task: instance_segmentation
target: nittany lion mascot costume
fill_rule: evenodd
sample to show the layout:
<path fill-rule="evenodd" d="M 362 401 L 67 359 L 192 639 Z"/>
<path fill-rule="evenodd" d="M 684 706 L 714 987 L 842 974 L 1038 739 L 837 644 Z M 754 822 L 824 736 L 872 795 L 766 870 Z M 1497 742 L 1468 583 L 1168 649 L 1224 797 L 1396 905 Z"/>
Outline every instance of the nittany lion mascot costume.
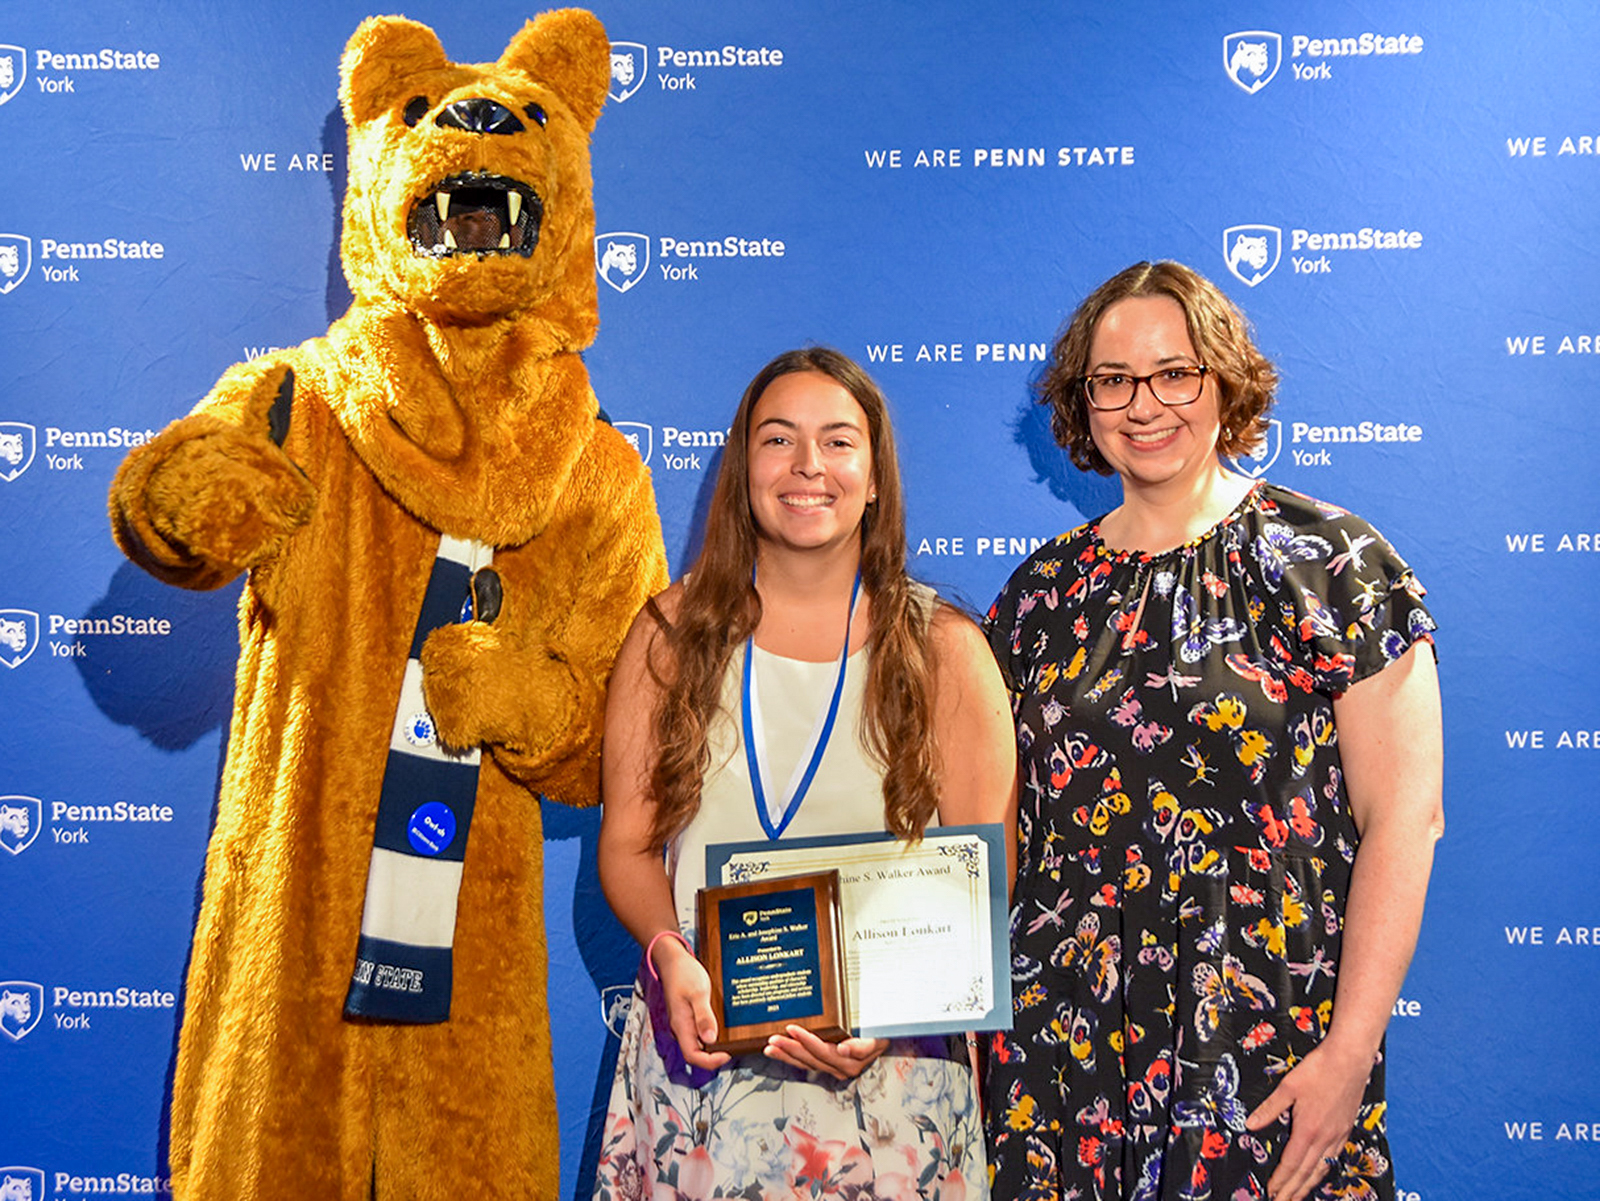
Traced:
<path fill-rule="evenodd" d="M 341 253 L 355 303 L 321 338 L 231 368 L 197 409 L 127 458 L 111 489 L 113 532 L 128 556 L 161 579 L 190 588 L 216 587 L 245 570 L 234 717 L 191 962 L 173 1091 L 171 1166 L 178 1201 L 555 1198 L 558 1142 L 547 1015 L 539 795 L 579 805 L 596 802 L 603 692 L 616 648 L 643 600 L 665 583 L 665 555 L 648 475 L 635 450 L 600 418 L 580 354 L 598 328 L 589 137 L 608 90 L 609 44 L 597 19 L 569 9 L 527 23 L 495 64 L 452 64 L 429 28 L 395 17 L 364 21 L 343 55 L 341 93 L 350 146 Z"/>

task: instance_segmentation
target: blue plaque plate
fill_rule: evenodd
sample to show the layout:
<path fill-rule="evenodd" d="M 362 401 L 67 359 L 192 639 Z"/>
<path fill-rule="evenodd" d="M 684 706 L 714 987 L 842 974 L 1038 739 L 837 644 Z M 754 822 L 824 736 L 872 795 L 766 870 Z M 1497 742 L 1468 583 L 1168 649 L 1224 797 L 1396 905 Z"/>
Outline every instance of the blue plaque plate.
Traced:
<path fill-rule="evenodd" d="M 710 1048 L 738 1053 L 755 1050 L 788 1025 L 797 1024 L 832 1042 L 848 1036 L 849 1026 L 842 973 L 843 956 L 838 908 L 839 882 L 836 870 L 800 876 L 780 877 L 701 890 L 698 900 L 699 944 L 712 984 L 712 1005 L 719 1024 L 719 1038 Z"/>

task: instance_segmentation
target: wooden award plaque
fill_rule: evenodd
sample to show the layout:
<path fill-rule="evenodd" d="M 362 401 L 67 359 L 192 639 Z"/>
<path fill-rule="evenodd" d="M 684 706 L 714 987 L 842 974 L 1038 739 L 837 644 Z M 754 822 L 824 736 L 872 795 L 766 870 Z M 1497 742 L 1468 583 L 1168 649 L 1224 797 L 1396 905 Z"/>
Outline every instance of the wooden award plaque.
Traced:
<path fill-rule="evenodd" d="M 829 871 L 703 888 L 697 893 L 698 947 L 711 980 L 711 1001 L 720 1036 L 708 1049 L 741 1055 L 761 1048 L 770 1035 L 796 1024 L 833 1043 L 849 1037 L 850 1027 L 844 973 L 844 954 L 838 871 Z"/>

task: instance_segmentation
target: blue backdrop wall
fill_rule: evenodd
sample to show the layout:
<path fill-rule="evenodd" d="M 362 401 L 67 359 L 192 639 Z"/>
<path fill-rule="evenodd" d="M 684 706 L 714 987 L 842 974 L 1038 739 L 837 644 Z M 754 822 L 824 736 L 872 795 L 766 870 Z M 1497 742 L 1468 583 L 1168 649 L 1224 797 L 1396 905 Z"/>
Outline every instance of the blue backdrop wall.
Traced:
<path fill-rule="evenodd" d="M 686 564 L 726 423 L 743 384 L 775 351 L 815 339 L 867 361 L 896 406 L 918 574 L 983 609 L 1024 550 L 1115 503 L 1106 481 L 1074 472 L 1028 395 L 1056 326 L 1090 286 L 1139 257 L 1178 257 L 1210 275 L 1243 305 L 1284 375 L 1277 423 L 1258 473 L 1355 509 L 1385 530 L 1426 581 L 1441 628 L 1449 816 L 1420 947 L 1391 1026 L 1391 1135 L 1405 1197 L 1592 1197 L 1600 1171 L 1600 1088 L 1593 1028 L 1600 973 L 1599 827 L 1589 816 L 1600 762 L 1595 405 L 1600 374 L 1600 10 L 1582 0 L 1523 5 L 1307 3 L 1199 4 L 730 3 L 600 4 L 619 63 L 594 142 L 599 249 L 632 244 L 601 276 L 602 331 L 587 360 L 599 397 L 651 464 L 675 572 Z M 0 6 L 0 840 L 0 983 L 40 998 L 29 1019 L 0 1015 L 0 1163 L 40 1171 L 48 1197 L 78 1198 L 104 1175 L 160 1180 L 164 1096 L 232 685 L 235 590 L 196 596 L 160 586 L 121 560 L 107 534 L 105 491 L 125 448 L 189 409 L 228 364 L 317 334 L 347 305 L 336 240 L 345 157 L 336 63 L 370 0 L 227 7 L 198 0 Z M 596 814 L 547 809 L 548 912 L 566 1196 L 582 1195 L 619 1026 L 615 1002 L 638 960 L 595 885 Z M 460 60 L 493 60 L 529 12 L 501 0 L 410 5 Z M 68 622 L 122 615 L 124 633 L 78 636 Z M 91 1009 L 75 993 L 122 989 L 128 1005 Z M 105 257 L 71 258 L 73 242 L 113 247 Z M 688 254 L 696 242 L 743 249 L 732 255 Z"/>

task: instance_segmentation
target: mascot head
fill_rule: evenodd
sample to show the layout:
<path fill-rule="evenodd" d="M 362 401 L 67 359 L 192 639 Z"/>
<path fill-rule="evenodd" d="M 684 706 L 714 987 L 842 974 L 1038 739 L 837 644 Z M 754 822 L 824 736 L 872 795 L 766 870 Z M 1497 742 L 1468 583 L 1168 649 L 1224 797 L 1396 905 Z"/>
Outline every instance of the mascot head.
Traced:
<path fill-rule="evenodd" d="M 592 340 L 597 324 L 589 138 L 609 87 L 610 45 L 600 22 L 588 12 L 561 9 L 526 23 L 494 64 L 453 64 L 430 28 L 399 17 L 371 17 L 359 26 L 346 48 L 341 67 L 341 102 L 349 131 L 349 179 L 343 214 L 342 257 L 346 277 L 358 301 L 397 305 L 441 324 L 478 325 L 514 317 L 544 322 L 557 349 L 580 349 Z"/>

